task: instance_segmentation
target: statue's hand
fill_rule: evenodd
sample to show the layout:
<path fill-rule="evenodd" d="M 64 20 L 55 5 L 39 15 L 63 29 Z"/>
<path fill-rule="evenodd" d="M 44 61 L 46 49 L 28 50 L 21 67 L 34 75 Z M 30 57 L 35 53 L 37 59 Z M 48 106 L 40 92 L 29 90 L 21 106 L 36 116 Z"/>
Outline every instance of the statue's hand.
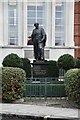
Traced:
<path fill-rule="evenodd" d="M 28 38 L 32 38 L 31 34 L 29 37 L 28 35 Z"/>

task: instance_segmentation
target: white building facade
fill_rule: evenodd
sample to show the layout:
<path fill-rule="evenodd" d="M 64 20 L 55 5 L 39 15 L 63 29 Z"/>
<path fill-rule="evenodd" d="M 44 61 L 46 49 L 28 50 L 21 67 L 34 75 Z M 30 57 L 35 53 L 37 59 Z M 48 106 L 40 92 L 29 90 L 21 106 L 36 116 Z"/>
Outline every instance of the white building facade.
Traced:
<path fill-rule="evenodd" d="M 34 23 L 37 22 L 41 25 L 39 26 L 42 27 L 45 29 L 47 36 L 47 40 L 45 50 L 45 59 L 50 60 L 57 60 L 61 55 L 66 54 L 72 54 L 70 55 L 74 56 L 74 1 L 69 2 L 61 0 L 19 0 L 0 0 L 0 57 L 0 66 L 2 66 L 2 62 L 5 56 L 11 53 L 15 53 L 21 57 L 30 59 L 31 61 L 34 59 L 33 46 L 34 45 L 31 45 L 27 44 L 29 39 L 28 36 L 30 36 L 34 27 Z"/>

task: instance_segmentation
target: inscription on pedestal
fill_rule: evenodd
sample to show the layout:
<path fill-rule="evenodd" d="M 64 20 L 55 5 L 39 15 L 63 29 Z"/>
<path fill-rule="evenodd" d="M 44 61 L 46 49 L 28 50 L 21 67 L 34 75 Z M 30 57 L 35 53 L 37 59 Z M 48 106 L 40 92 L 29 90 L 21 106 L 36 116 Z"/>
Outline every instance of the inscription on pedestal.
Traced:
<path fill-rule="evenodd" d="M 47 77 L 47 62 L 45 61 L 37 61 L 33 62 L 33 77 Z"/>

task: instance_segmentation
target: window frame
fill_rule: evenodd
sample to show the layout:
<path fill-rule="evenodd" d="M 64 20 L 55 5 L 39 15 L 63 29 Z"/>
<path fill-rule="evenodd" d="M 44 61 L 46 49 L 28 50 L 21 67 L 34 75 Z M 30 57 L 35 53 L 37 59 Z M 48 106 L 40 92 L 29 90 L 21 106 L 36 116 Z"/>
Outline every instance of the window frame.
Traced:
<path fill-rule="evenodd" d="M 26 37 L 27 37 L 31 35 L 32 33 L 33 28 L 34 30 L 34 23 L 37 22 L 40 24 L 40 28 L 42 26 L 43 28 L 43 25 L 45 30 L 45 26 L 44 22 L 45 24 L 44 19 L 45 19 L 44 14 L 46 13 L 45 10 L 44 5 L 45 7 L 45 2 L 39 2 L 39 4 L 37 0 L 36 3 L 32 4 L 32 3 L 27 4 L 26 10 L 27 8 L 26 12 L 27 10 L 27 15 L 26 17 L 27 21 L 26 19 L 27 25 L 26 24 L 27 29 Z M 35 13 L 35 17 L 31 17 L 33 16 L 30 17 L 28 14 L 30 14 L 28 12 L 32 12 L 34 13 Z M 30 9 L 28 10 L 29 5 L 30 6 L 34 6 L 35 8 L 34 7 L 35 11 L 35 12 L 33 12 L 33 11 L 33 10 Z M 32 21 L 34 18 L 34 22 L 30 23 L 32 24 L 29 23 L 31 18 Z M 39 18 L 38 13 L 41 13 L 42 14 L 42 18 L 41 15 Z M 43 6 L 43 9 L 39 10 L 41 9 L 36 9 L 39 8 L 39 5 L 42 9 Z M 32 28 L 31 31 L 28 27 L 30 26 Z M 27 41 L 28 43 L 29 38 Z M 40 22 L 39 23 L 39 21 L 40 21 Z M 28 29 L 29 29 L 29 30 L 28 31 Z M 28 34 L 29 33 L 31 34 Z M 26 39 L 27 39 L 28 38 L 26 38 Z M 28 44 L 27 43 L 27 45 L 28 45 Z M 31 44 L 30 43 L 30 45 L 31 45 Z"/>
<path fill-rule="evenodd" d="M 56 6 L 58 8 L 59 4 L 58 5 L 55 3 L 55 46 L 65 46 L 65 20 L 66 18 L 65 18 L 64 14 L 65 14 L 65 2 L 60 3 L 62 4 L 61 12 L 60 10 L 56 10 Z M 57 37 L 61 37 L 61 35 L 60 36 L 56 36 L 58 32 L 58 34 L 62 34 L 62 41 L 60 40 L 61 42 L 57 44 L 57 39 L 56 39 Z M 56 13 L 58 14 L 59 13 L 60 14 L 61 13 L 62 15 L 61 17 L 60 16 L 58 17 L 58 16 L 56 16 Z M 59 24 L 56 21 L 57 20 L 63 21 Z M 60 28 L 60 27 L 62 27 Z M 56 24 L 57 23 L 57 24 Z M 62 29 L 61 29 L 62 28 Z M 56 44 L 57 44 L 57 45 Z M 59 45 L 58 45 L 59 44 Z"/>
<path fill-rule="evenodd" d="M 10 4 L 8 0 L 8 45 L 18 45 L 18 4 L 17 4 L 17 0 L 15 0 L 15 2 L 11 2 Z M 10 12 L 12 12 L 13 16 L 10 16 Z M 12 41 L 9 41 L 13 39 L 13 44 L 12 44 Z M 10 35 L 13 33 L 13 36 Z M 14 29 L 14 30 L 10 30 L 10 29 Z M 12 23 L 10 23 L 11 21 Z M 11 20 L 11 19 L 13 19 Z M 13 22 L 12 21 L 13 20 Z M 10 27 L 11 27 L 11 28 Z M 15 27 L 15 28 L 14 28 Z M 15 30 L 16 29 L 16 30 Z"/>

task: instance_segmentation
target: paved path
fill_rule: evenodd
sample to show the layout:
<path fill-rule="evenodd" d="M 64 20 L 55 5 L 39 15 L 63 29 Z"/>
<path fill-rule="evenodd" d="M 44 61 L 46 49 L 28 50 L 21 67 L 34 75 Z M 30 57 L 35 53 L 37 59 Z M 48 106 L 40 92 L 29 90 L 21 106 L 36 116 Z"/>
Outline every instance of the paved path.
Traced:
<path fill-rule="evenodd" d="M 77 109 L 61 108 L 57 108 L 52 106 L 52 107 L 41 105 L 43 106 L 36 105 L 32 105 L 18 104 L 4 104 L 0 103 L 0 114 L 11 114 L 20 115 L 37 116 L 43 117 L 48 116 L 50 118 L 76 118 L 74 119 L 79 118 L 79 110 Z"/>

